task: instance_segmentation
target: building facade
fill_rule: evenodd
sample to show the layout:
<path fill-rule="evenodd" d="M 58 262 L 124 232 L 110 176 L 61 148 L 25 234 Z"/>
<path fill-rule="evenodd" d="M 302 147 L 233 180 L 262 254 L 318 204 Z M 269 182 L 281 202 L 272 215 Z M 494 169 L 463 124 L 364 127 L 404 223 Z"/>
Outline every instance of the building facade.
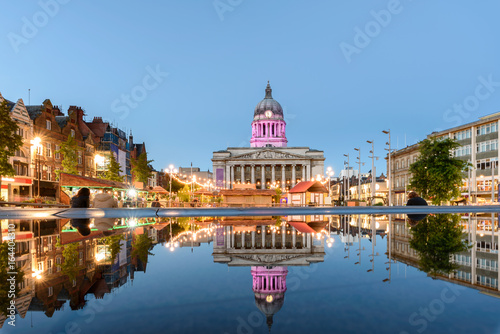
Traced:
<path fill-rule="evenodd" d="M 273 187 L 279 187 L 286 191 L 301 181 L 308 181 L 317 175 L 324 176 L 324 152 L 306 147 L 287 147 L 286 126 L 281 105 L 272 98 L 272 91 L 268 82 L 264 99 L 258 103 L 254 111 L 254 118 L 252 124 L 252 137 L 250 141 L 250 147 L 230 147 L 224 150 L 214 152 L 212 160 L 215 186 L 219 188 L 232 189 L 234 184 L 244 183 L 249 184 L 255 184 L 257 188 L 266 189 Z"/>

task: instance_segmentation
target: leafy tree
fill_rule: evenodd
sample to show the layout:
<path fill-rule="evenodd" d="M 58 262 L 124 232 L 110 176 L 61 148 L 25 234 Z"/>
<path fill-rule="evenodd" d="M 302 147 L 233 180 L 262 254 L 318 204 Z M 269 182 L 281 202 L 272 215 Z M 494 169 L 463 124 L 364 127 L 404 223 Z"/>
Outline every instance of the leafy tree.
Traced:
<path fill-rule="evenodd" d="M 420 269 L 435 276 L 437 273 L 448 274 L 456 269 L 456 265 L 450 262 L 450 256 L 459 252 L 465 251 L 469 248 L 465 240 L 462 239 L 462 228 L 460 224 L 460 216 L 455 214 L 437 214 L 426 217 L 410 230 L 412 235 L 412 239 L 410 239 L 410 246 L 417 251 L 420 257 Z"/>
<path fill-rule="evenodd" d="M 77 143 L 74 137 L 68 134 L 68 140 L 62 143 L 60 149 L 55 152 L 63 155 L 63 159 L 61 163 L 62 167 L 62 170 L 56 170 L 57 177 L 59 178 L 60 173 L 62 172 L 75 175 L 78 174 L 77 165 L 78 165 L 77 156 L 77 150 L 78 148 Z"/>
<path fill-rule="evenodd" d="M 133 257 L 137 256 L 144 264 L 145 262 L 146 264 L 148 255 L 154 256 L 154 254 L 150 252 L 153 248 L 152 239 L 147 236 L 149 235 L 145 234 L 140 234 L 142 235 L 138 235 L 132 244 L 132 257 Z"/>
<path fill-rule="evenodd" d="M 116 258 L 116 257 L 120 251 L 121 247 L 121 241 L 125 239 L 123 235 L 119 234 L 120 235 L 115 235 L 109 236 L 104 238 L 104 242 L 108 247 L 111 254 L 111 261 L 114 262 Z"/>
<path fill-rule="evenodd" d="M 280 201 L 282 193 L 282 189 L 278 187 L 276 188 L 275 189 L 275 193 L 276 193 L 273 197 L 275 203 L 278 204 L 280 203 Z"/>
<path fill-rule="evenodd" d="M 191 186 L 186 184 L 182 189 L 178 191 L 177 195 L 178 195 L 180 201 L 187 202 L 189 202 L 190 198 L 190 196 Z"/>
<path fill-rule="evenodd" d="M 147 160 L 147 154 L 146 152 L 142 152 L 137 158 L 137 159 L 132 158 L 131 160 L 132 168 L 132 172 L 136 180 L 145 184 L 147 184 L 147 181 L 150 176 L 151 178 L 152 172 L 151 174 L 152 169 L 150 165 L 154 160 Z"/>
<path fill-rule="evenodd" d="M 18 272 L 15 276 L 16 283 L 19 283 L 23 281 L 24 276 L 24 272 L 20 268 L 12 267 L 12 265 L 9 265 L 9 249 L 8 242 L 4 242 L 0 244 L 0 296 L 3 296 L 0 299 L 0 314 L 8 315 L 8 311 L 7 308 L 9 307 L 11 298 L 8 298 L 10 291 L 10 281 L 7 280 L 13 275 L 6 273 L 11 272 Z M 17 284 L 15 286 L 15 295 L 18 296 L 19 290 Z"/>
<path fill-rule="evenodd" d="M 9 162 L 9 157 L 14 156 L 16 151 L 23 145 L 23 139 L 17 132 L 19 128 L 17 124 L 10 116 L 10 109 L 7 104 L 7 100 L 4 100 L 0 105 L 0 145 L 2 148 L 0 151 L 0 189 L 1 187 L 1 176 L 15 176 L 15 171 L 13 167 Z"/>
<path fill-rule="evenodd" d="M 70 244 L 64 245 L 63 254 L 64 261 L 61 266 L 61 272 L 69 277 L 70 281 L 76 278 L 79 268 L 78 262 L 79 258 L 78 253 L 78 243 L 72 243 Z"/>
<path fill-rule="evenodd" d="M 114 154 L 111 153 L 109 158 L 108 167 L 104 174 L 102 174 L 100 178 L 110 180 L 112 181 L 123 182 L 123 176 L 120 176 L 121 171 L 122 172 L 120 164 L 115 160 Z"/>
<path fill-rule="evenodd" d="M 450 138 L 442 139 L 426 139 L 421 142 L 419 149 L 420 155 L 418 159 L 415 163 L 411 164 L 409 170 L 412 175 L 410 182 L 412 188 L 424 198 L 432 201 L 432 203 L 438 205 L 453 198 L 460 196 L 460 186 L 462 182 L 462 172 L 466 171 L 469 165 L 467 162 L 454 158 L 451 152 L 460 145 Z"/>

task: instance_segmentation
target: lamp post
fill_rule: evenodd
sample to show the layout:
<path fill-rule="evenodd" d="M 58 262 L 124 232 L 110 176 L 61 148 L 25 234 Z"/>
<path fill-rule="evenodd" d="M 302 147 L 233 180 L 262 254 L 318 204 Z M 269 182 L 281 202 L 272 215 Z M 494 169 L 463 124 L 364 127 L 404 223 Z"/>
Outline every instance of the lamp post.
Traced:
<path fill-rule="evenodd" d="M 358 165 L 358 199 L 360 202 L 361 198 L 361 175 L 360 170 L 362 162 L 361 161 L 361 152 L 360 148 L 354 148 L 354 150 L 358 151 L 358 155 L 359 154 L 357 158 L 358 161 L 356 162 Z"/>
<path fill-rule="evenodd" d="M 40 137 L 35 137 L 34 139 L 30 141 L 36 152 L 35 165 L 35 170 L 37 178 L 37 197 L 41 196 L 40 195 L 40 176 L 41 178 L 40 171 L 40 155 L 41 141 Z"/>
<path fill-rule="evenodd" d="M 175 169 L 173 164 L 171 164 L 170 163 L 169 168 L 165 169 L 165 172 L 168 173 L 169 173 L 169 207 L 171 207 L 172 193 L 172 175 L 173 173 L 177 173 L 177 169 Z"/>
<path fill-rule="evenodd" d="M 350 198 L 350 190 L 349 192 L 350 184 L 350 167 L 349 154 L 344 154 L 345 157 L 347 157 L 347 194 L 347 200 L 351 199 Z"/>
<path fill-rule="evenodd" d="M 328 183 L 329 187 L 328 188 L 329 192 L 328 193 L 330 198 L 331 196 L 331 178 L 334 174 L 334 170 L 333 172 L 332 167 L 328 166 L 330 167 L 327 167 L 327 171 L 326 174 L 328 177 Z"/>
<path fill-rule="evenodd" d="M 388 166 L 389 166 L 387 171 L 388 175 L 388 183 L 389 181 L 388 188 L 388 194 L 389 198 L 388 203 L 389 206 L 392 206 L 392 192 L 391 187 L 392 189 L 391 175 L 391 171 L 392 167 L 391 162 L 391 139 L 390 128 L 389 130 L 385 130 L 381 131 L 385 134 L 388 134 L 388 142 L 386 142 L 386 145 L 388 145 L 388 149 L 386 149 L 388 152 Z"/>
<path fill-rule="evenodd" d="M 372 149 L 373 150 L 369 151 L 372 155 L 368 157 L 372 159 L 372 166 L 371 177 L 372 181 L 371 188 L 371 203 L 372 207 L 374 203 L 375 191 L 375 180 L 374 175 L 376 175 L 375 171 L 374 160 L 375 159 L 374 152 L 374 142 L 369 140 L 366 142 L 372 144 Z"/>

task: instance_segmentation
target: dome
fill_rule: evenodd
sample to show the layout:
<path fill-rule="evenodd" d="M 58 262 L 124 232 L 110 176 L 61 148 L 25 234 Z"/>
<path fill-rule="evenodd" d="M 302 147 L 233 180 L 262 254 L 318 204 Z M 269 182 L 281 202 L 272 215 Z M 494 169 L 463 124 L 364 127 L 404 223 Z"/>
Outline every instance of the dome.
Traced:
<path fill-rule="evenodd" d="M 270 86 L 269 81 L 268 83 L 265 91 L 266 93 L 265 98 L 260 102 L 257 105 L 254 111 L 254 117 L 265 114 L 265 111 L 270 110 L 272 111 L 274 115 L 277 115 L 283 117 L 283 110 L 281 106 L 277 101 L 272 98 L 272 90 Z"/>

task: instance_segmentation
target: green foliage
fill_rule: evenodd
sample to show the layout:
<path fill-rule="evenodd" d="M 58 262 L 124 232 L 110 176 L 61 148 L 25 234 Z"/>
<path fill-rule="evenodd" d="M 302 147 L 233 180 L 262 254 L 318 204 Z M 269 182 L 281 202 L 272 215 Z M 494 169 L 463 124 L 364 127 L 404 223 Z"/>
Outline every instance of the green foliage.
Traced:
<path fill-rule="evenodd" d="M 148 153 L 144 152 L 137 157 L 137 159 L 132 158 L 131 160 L 132 168 L 132 172 L 136 180 L 137 181 L 142 182 L 146 184 L 149 177 L 151 177 L 152 173 L 152 169 L 150 165 L 154 160 L 147 160 L 147 154 Z"/>
<path fill-rule="evenodd" d="M 23 139 L 17 132 L 19 128 L 17 124 L 10 116 L 10 110 L 5 99 L 0 105 L 0 145 L 2 148 L 0 151 L 0 181 L 2 176 L 14 176 L 15 172 L 13 166 L 9 162 L 9 157 L 14 156 L 16 151 L 23 145 Z"/>
<path fill-rule="evenodd" d="M 132 244 L 132 257 L 133 257 L 137 256 L 143 263 L 147 263 L 147 259 L 148 255 L 154 256 L 154 254 L 150 252 L 153 248 L 152 239 L 147 236 L 149 235 L 145 234 L 140 234 L 142 235 L 138 235 Z"/>
<path fill-rule="evenodd" d="M 172 178 L 172 185 L 171 189 L 173 193 L 176 193 L 184 187 L 184 184 L 178 181 L 173 177 Z M 162 186 L 168 191 L 170 191 L 170 174 L 167 173 Z"/>
<path fill-rule="evenodd" d="M 70 244 L 64 245 L 63 254 L 64 261 L 61 266 L 61 271 L 63 274 L 68 276 L 71 281 L 76 278 L 79 269 L 78 262 L 79 258 L 78 249 L 78 243 L 72 243 Z"/>
<path fill-rule="evenodd" d="M 274 202 L 276 203 L 280 203 L 280 201 L 282 193 L 282 189 L 278 187 L 274 189 L 276 190 L 275 191 L 276 195 L 273 196 Z"/>
<path fill-rule="evenodd" d="M 190 200 L 190 196 L 191 186 L 186 184 L 177 194 L 180 201 L 185 202 L 189 202 Z"/>
<path fill-rule="evenodd" d="M 109 236 L 104 238 L 104 242 L 108 247 L 109 250 L 111 254 L 111 261 L 114 262 L 119 252 L 120 252 L 121 246 L 120 242 L 125 239 L 123 235 L 119 234 L 120 235 L 115 235 Z"/>
<path fill-rule="evenodd" d="M 23 280 L 24 276 L 24 272 L 19 268 L 9 266 L 9 249 L 8 242 L 4 242 L 0 244 L 0 296 L 3 296 L 0 299 L 0 314 L 8 315 L 8 311 L 7 308 L 9 307 L 11 298 L 9 297 L 10 289 L 10 281 L 7 280 L 12 277 L 10 276 L 15 276 L 15 282 L 20 284 Z M 17 298 L 19 289 L 16 283 L 14 293 Z M 17 272 L 17 275 L 6 274 L 9 272 Z"/>
<path fill-rule="evenodd" d="M 466 251 L 468 247 L 465 240 L 462 239 L 462 228 L 460 225 L 460 216 L 453 214 L 439 214 L 437 215 L 430 215 L 411 228 L 412 239 L 410 239 L 410 246 L 417 251 L 420 257 L 420 269 L 433 275 L 439 274 L 448 274 L 457 268 L 450 261 L 450 256 L 459 252 Z"/>
<path fill-rule="evenodd" d="M 411 164 L 409 170 L 412 175 L 410 182 L 412 189 L 416 191 L 419 195 L 437 205 L 460 196 L 460 186 L 462 182 L 462 172 L 466 171 L 469 165 L 467 162 L 454 158 L 451 154 L 452 150 L 460 145 L 448 137 L 445 139 L 426 139 L 421 142 L 419 149 L 420 155 L 418 159 L 415 163 Z"/>
<path fill-rule="evenodd" d="M 77 143 L 74 137 L 69 134 L 67 141 L 62 143 L 60 149 L 55 152 L 63 155 L 63 159 L 61 163 L 62 167 L 62 170 L 56 170 L 57 177 L 59 178 L 60 173 L 62 172 L 75 175 L 78 174 L 77 165 L 78 165 L 77 156 L 77 150 L 78 148 Z"/>
<path fill-rule="evenodd" d="M 123 182 L 123 176 L 120 176 L 120 172 L 122 172 L 120 164 L 115 160 L 114 154 L 111 153 L 109 156 L 109 160 L 108 167 L 104 174 L 103 173 L 100 177 L 103 179 L 120 182 Z"/>

